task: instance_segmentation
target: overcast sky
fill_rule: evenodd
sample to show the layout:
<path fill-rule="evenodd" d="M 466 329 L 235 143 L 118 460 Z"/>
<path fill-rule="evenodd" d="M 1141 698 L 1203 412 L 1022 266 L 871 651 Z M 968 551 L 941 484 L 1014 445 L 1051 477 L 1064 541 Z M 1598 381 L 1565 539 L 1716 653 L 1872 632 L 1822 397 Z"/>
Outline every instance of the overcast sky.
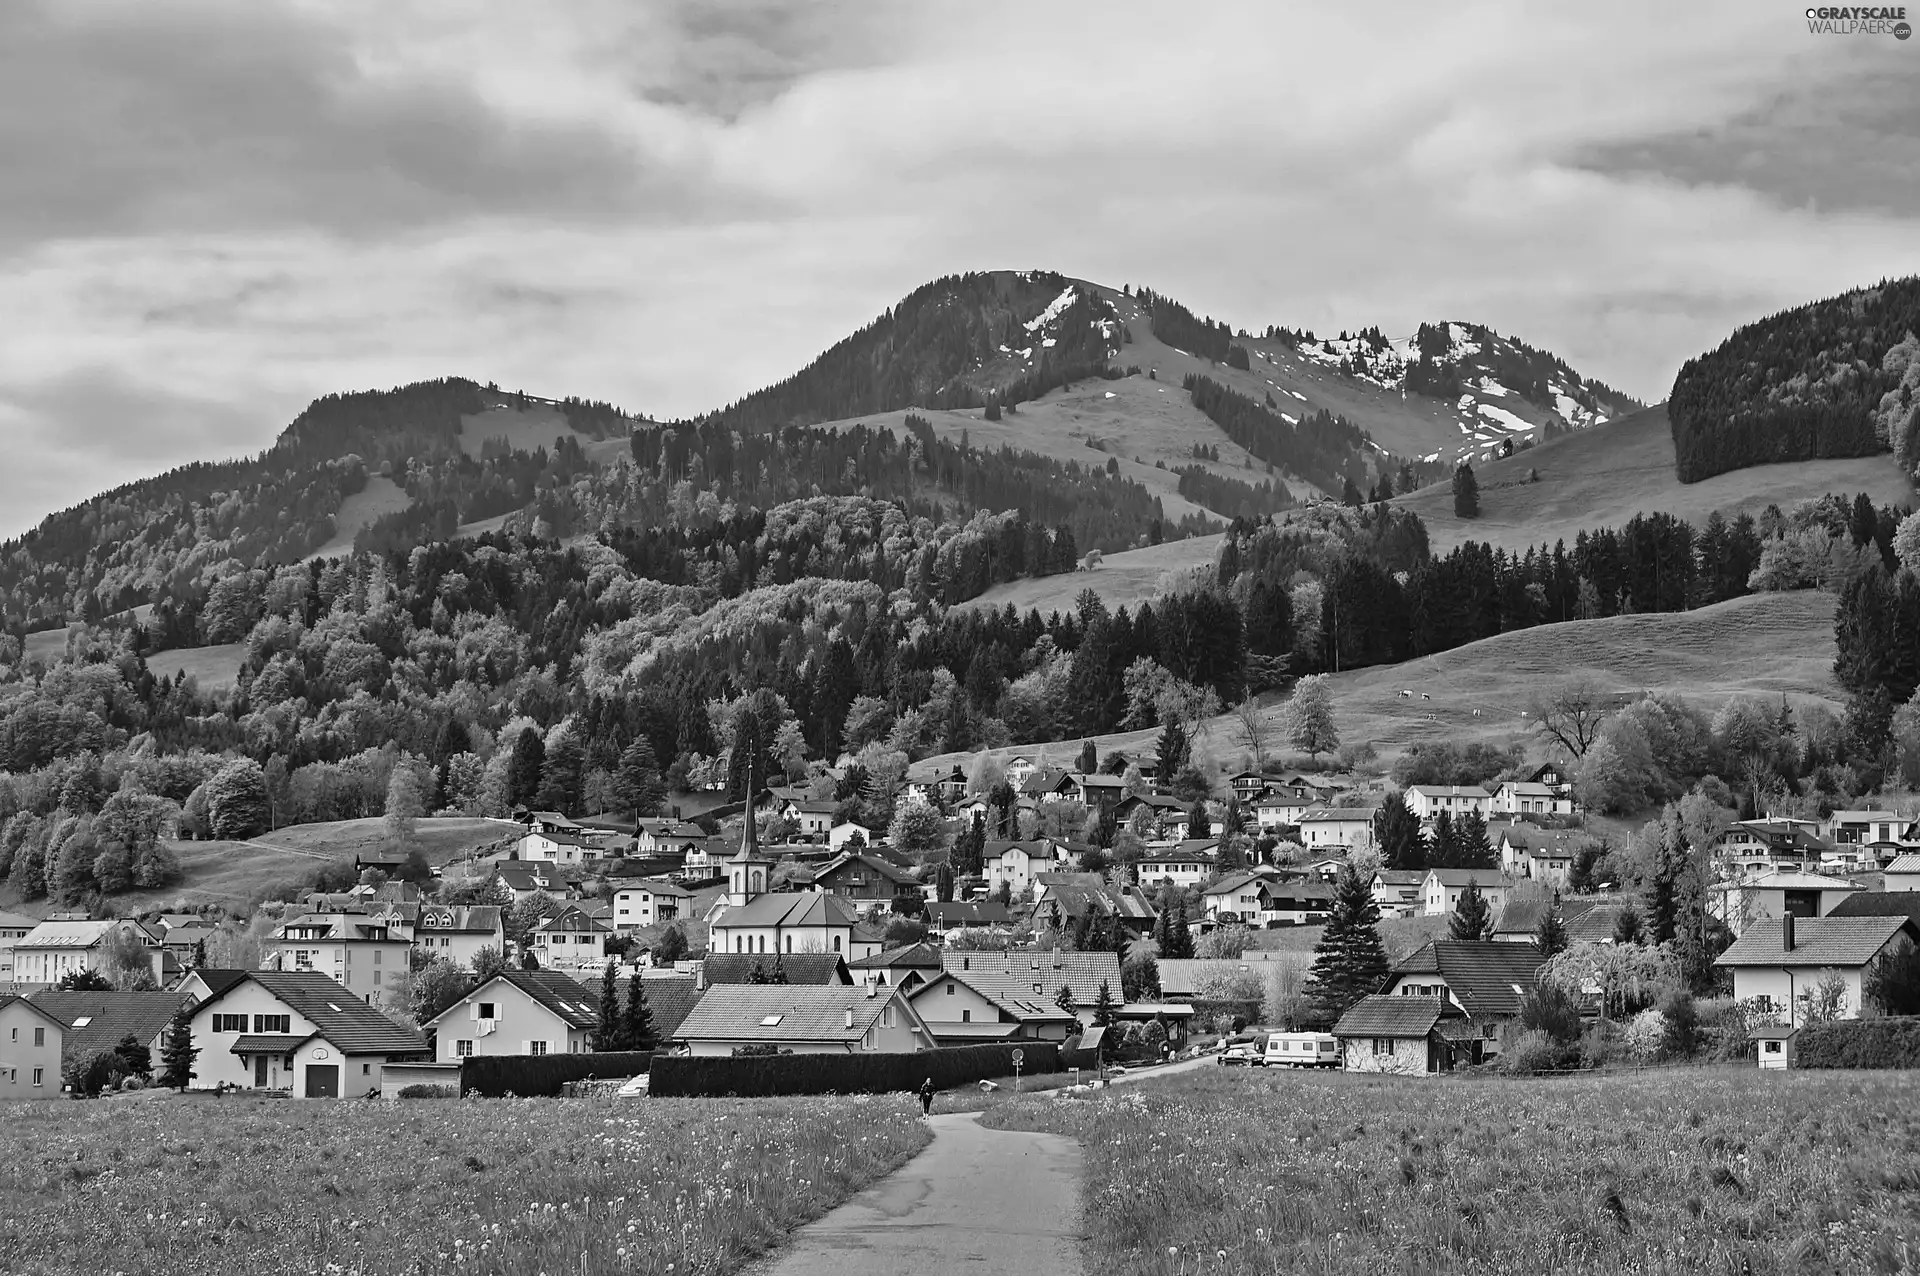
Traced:
<path fill-rule="evenodd" d="M 924 281 L 964 269 L 1045 268 L 1113 284 L 1147 284 L 1238 326 L 1411 329 L 1423 319 L 1473 319 L 1557 352 L 1579 369 L 1648 400 L 1663 397 L 1680 362 L 1767 311 L 1920 267 L 1920 40 L 1809 35 L 1802 7 L 1777 1 L 1674 5 L 1152 3 L 1048 4 L 1038 0 L 582 0 L 448 5 L 437 0 L 9 1 L 0 5 L 0 334 L 0 534 L 16 534 L 49 511 L 174 464 L 259 451 L 315 395 L 455 374 L 545 394 L 599 397 L 654 416 L 692 415 L 784 376 Z"/>

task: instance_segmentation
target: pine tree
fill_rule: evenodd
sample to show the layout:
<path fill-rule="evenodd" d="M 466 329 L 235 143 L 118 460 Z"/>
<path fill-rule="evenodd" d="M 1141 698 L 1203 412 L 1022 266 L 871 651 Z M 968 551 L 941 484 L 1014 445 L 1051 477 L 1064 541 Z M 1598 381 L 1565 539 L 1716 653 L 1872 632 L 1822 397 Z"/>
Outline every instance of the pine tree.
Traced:
<path fill-rule="evenodd" d="M 1093 1011 L 1094 1026 L 1103 1028 L 1110 1027 L 1117 1021 L 1117 1007 L 1108 981 L 1103 980 L 1098 991 Z"/>
<path fill-rule="evenodd" d="M 764 985 L 770 983 L 768 975 L 761 961 L 756 959 L 751 966 L 748 977 L 748 983 L 755 985 Z"/>
<path fill-rule="evenodd" d="M 1377 929 L 1379 910 L 1370 885 L 1351 865 L 1342 869 L 1328 920 L 1316 948 L 1305 991 L 1320 1022 L 1332 1024 L 1362 997 L 1377 993 L 1390 972 Z"/>
<path fill-rule="evenodd" d="M 1459 867 L 1459 844 L 1454 824 L 1449 812 L 1442 810 L 1434 818 L 1427 846 L 1427 864 L 1431 867 Z"/>
<path fill-rule="evenodd" d="M 615 962 L 609 961 L 605 967 L 601 983 L 598 1007 L 598 1020 L 592 1038 L 594 1051 L 610 1051 L 616 1049 L 621 1030 Z"/>
<path fill-rule="evenodd" d="M 194 1044 L 191 1031 L 192 1012 L 190 1006 L 182 1005 L 172 1017 L 162 1039 L 161 1056 L 163 1068 L 158 1084 L 184 1091 L 196 1074 L 193 1066 L 200 1049 Z"/>
<path fill-rule="evenodd" d="M 1195 803 L 1189 815 L 1188 838 L 1193 839 L 1205 839 L 1211 835 L 1211 825 L 1204 798 Z"/>
<path fill-rule="evenodd" d="M 625 1012 L 623 1017 L 620 1048 L 631 1051 L 644 1051 L 656 1049 L 657 1043 L 651 1011 L 645 994 L 643 979 L 637 972 L 630 978 Z"/>
<path fill-rule="evenodd" d="M 523 729 L 515 741 L 507 770 L 507 797 L 509 806 L 524 806 L 534 799 L 539 790 L 546 751 L 543 737 L 536 728 L 530 726 Z"/>
<path fill-rule="evenodd" d="M 1156 756 L 1159 780 L 1161 784 L 1169 783 L 1176 774 L 1187 765 L 1191 755 L 1191 745 L 1185 729 L 1177 722 L 1169 722 L 1163 725 L 1157 743 Z"/>
<path fill-rule="evenodd" d="M 1547 911 L 1542 918 L 1536 936 L 1536 941 L 1543 955 L 1550 958 L 1566 950 L 1570 941 L 1562 918 L 1559 896 L 1556 892 Z"/>
<path fill-rule="evenodd" d="M 1456 862 L 1459 867 L 1480 868 L 1496 868 L 1496 857 L 1489 838 L 1485 819 L 1477 809 L 1468 811 L 1456 827 Z"/>
<path fill-rule="evenodd" d="M 1191 959 L 1194 953 L 1194 942 L 1190 928 L 1186 901 L 1183 897 L 1175 908 L 1173 918 L 1168 927 L 1168 947 L 1162 949 L 1162 956 L 1178 959 Z"/>
<path fill-rule="evenodd" d="M 1460 895 L 1456 908 L 1449 921 L 1449 934 L 1452 939 L 1464 941 L 1482 941 L 1490 935 L 1492 925 L 1490 905 L 1471 877 Z"/>
<path fill-rule="evenodd" d="M 776 954 L 776 959 L 769 980 L 772 985 L 788 985 L 789 979 L 784 964 L 784 954 Z"/>
<path fill-rule="evenodd" d="M 665 795 L 656 756 L 651 744 L 645 736 L 638 736 L 620 755 L 614 778 L 614 797 L 622 808 L 637 818 L 651 817 L 657 813 Z"/>
<path fill-rule="evenodd" d="M 1454 511 L 1458 518 L 1476 518 L 1479 513 L 1478 488 L 1477 481 L 1470 465 L 1463 463 L 1455 470 L 1452 483 Z"/>
<path fill-rule="evenodd" d="M 1059 988 L 1054 999 L 1054 1004 L 1059 1008 L 1069 1014 L 1077 1015 L 1078 1007 L 1070 985 L 1062 984 Z"/>
<path fill-rule="evenodd" d="M 1098 762 L 1098 753 L 1096 744 L 1092 739 L 1088 739 L 1083 742 L 1078 755 L 1078 764 L 1080 773 L 1090 775 L 1096 773 Z"/>
<path fill-rule="evenodd" d="M 1426 847 L 1421 835 L 1419 820 L 1407 806 L 1401 794 L 1393 791 L 1384 799 L 1373 821 L 1374 838 L 1383 866 L 1396 870 L 1417 870 L 1427 867 Z"/>

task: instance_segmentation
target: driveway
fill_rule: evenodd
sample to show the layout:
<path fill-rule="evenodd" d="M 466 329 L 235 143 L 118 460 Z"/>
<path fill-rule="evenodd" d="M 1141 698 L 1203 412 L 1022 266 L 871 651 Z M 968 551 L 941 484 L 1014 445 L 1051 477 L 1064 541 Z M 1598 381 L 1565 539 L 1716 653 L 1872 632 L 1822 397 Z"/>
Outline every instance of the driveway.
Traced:
<path fill-rule="evenodd" d="M 1081 1151 L 1076 1141 L 1057 1135 L 982 1129 L 975 1113 L 932 1116 L 933 1142 L 907 1165 L 793 1235 L 791 1245 L 755 1271 L 758 1276 L 936 1276 L 943 1273 L 1043 1272 L 1058 1276 L 1079 1271 Z"/>

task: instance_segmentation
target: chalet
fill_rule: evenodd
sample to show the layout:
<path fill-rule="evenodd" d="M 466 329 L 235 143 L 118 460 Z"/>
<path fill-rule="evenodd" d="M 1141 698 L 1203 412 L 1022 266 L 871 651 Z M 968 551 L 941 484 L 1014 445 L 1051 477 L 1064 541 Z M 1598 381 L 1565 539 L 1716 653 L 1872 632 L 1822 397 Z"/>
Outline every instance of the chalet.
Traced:
<path fill-rule="evenodd" d="M 697 825 L 680 820 L 648 818 L 636 821 L 634 849 L 637 854 L 646 857 L 660 857 L 676 855 L 683 859 L 695 849 L 702 846 L 706 839 L 705 831 Z"/>
<path fill-rule="evenodd" d="M 904 788 L 908 792 L 915 793 L 942 807 L 960 800 L 966 795 L 967 781 L 964 770 L 956 763 L 945 769 L 929 769 L 910 773 Z"/>
<path fill-rule="evenodd" d="M 1234 796 L 1244 805 L 1251 805 L 1267 790 L 1268 778 L 1259 771 L 1247 770 L 1235 774 L 1228 778 L 1228 785 Z"/>
<path fill-rule="evenodd" d="M 1297 826 L 1304 815 L 1318 805 L 1317 798 L 1298 796 L 1291 789 L 1270 790 L 1254 802 L 1253 811 L 1255 822 L 1260 831 L 1270 833 L 1291 826 Z"/>
<path fill-rule="evenodd" d="M 502 907 L 495 905 L 458 906 L 430 904 L 419 907 L 411 929 L 413 947 L 431 958 L 444 960 L 468 969 L 483 948 L 504 953 L 505 941 Z"/>
<path fill-rule="evenodd" d="M 1477 887 L 1492 913 L 1497 914 L 1506 904 L 1517 883 L 1493 869 L 1451 868 L 1434 868 L 1427 871 L 1422 884 L 1423 913 L 1427 916 L 1449 915 L 1456 911 L 1460 895 L 1470 884 Z"/>
<path fill-rule="evenodd" d="M 1313 799 L 1321 803 L 1331 803 L 1338 794 L 1349 786 L 1325 774 L 1314 772 L 1291 772 L 1270 783 L 1269 787 L 1276 791 L 1290 793 L 1297 797 Z"/>
<path fill-rule="evenodd" d="M 1820 826 L 1814 821 L 1771 816 L 1763 819 L 1730 822 L 1715 838 L 1715 854 L 1727 868 L 1737 873 L 1764 872 L 1783 865 L 1804 865 L 1817 862 L 1822 851 L 1830 848 L 1819 836 Z"/>
<path fill-rule="evenodd" d="M 1504 781 L 1495 788 L 1490 804 L 1490 814 L 1509 817 L 1567 815 L 1575 813 L 1576 807 L 1572 799 L 1549 785 L 1528 781 Z"/>
<path fill-rule="evenodd" d="M 1791 1026 L 1803 1021 L 1807 994 L 1832 976 L 1838 976 L 1845 991 L 1836 1010 L 1841 1018 L 1859 1018 L 1866 1003 L 1866 971 L 1879 960 L 1911 950 L 1920 936 L 1920 926 L 1910 917 L 1898 915 L 1800 918 L 1790 913 L 1781 917 L 1750 922 L 1737 941 L 1716 959 L 1715 966 L 1732 970 L 1735 1000 L 1758 1002 L 1762 1009 L 1785 1014 Z"/>
<path fill-rule="evenodd" d="M 1037 876 L 1052 869 L 1055 863 L 1053 845 L 1042 838 L 1030 841 L 988 841 L 983 849 L 985 876 L 990 890 L 996 890 L 1005 885 L 1014 895 L 1022 892 L 1034 883 Z"/>
<path fill-rule="evenodd" d="M 518 1056 L 589 1052 L 599 1020 L 597 983 L 584 983 L 560 971 L 544 970 L 504 970 L 482 983 L 422 1026 L 434 1034 L 436 1059 L 453 1063 L 474 1056 Z"/>
<path fill-rule="evenodd" d="M 13 982 L 17 985 L 53 985 L 66 975 L 103 968 L 110 944 L 123 936 L 149 951 L 159 948 L 159 940 L 147 927 L 132 919 L 89 920 L 82 917 L 57 916 L 39 923 L 11 941 L 13 956 Z"/>
<path fill-rule="evenodd" d="M 782 815 L 796 825 L 800 840 L 826 842 L 837 820 L 838 804 L 831 801 L 807 801 L 798 803 L 789 803 L 782 809 Z"/>
<path fill-rule="evenodd" d="M 317 972 L 331 977 L 369 1005 L 385 1000 L 404 1004 L 410 973 L 411 943 L 394 935 L 387 925 L 361 913 L 306 913 L 290 919 L 276 929 L 262 947 L 266 963 L 282 971 Z"/>
<path fill-rule="evenodd" d="M 1342 850 L 1335 853 L 1309 857 L 1297 867 L 1308 876 L 1325 883 L 1336 883 L 1343 872 L 1350 866 L 1351 861 Z"/>
<path fill-rule="evenodd" d="M 1036 771 L 1036 763 L 1032 759 L 1022 756 L 1016 756 L 1009 759 L 1004 766 L 1005 781 L 1017 792 Z"/>
<path fill-rule="evenodd" d="M 1525 782 L 1542 785 L 1553 791 L 1557 796 L 1571 799 L 1573 787 L 1572 775 L 1558 764 L 1550 762 L 1542 765 L 1523 778 Z"/>
<path fill-rule="evenodd" d="M 836 854 L 848 849 L 856 840 L 861 846 L 871 847 L 884 839 L 882 832 L 852 821 L 843 821 L 833 825 L 827 832 L 827 844 L 829 849 Z"/>
<path fill-rule="evenodd" d="M 1025 781 L 1015 786 L 1017 795 L 1037 801 L 1050 796 L 1054 796 L 1057 786 L 1067 774 L 1063 768 L 1049 766 L 1035 768 L 1029 775 Z"/>
<path fill-rule="evenodd" d="M 868 910 L 916 901 L 922 897 L 919 880 L 911 873 L 876 855 L 863 852 L 842 853 L 814 873 L 813 889 L 837 896 Z"/>
<path fill-rule="evenodd" d="M 516 903 L 541 893 L 562 898 L 573 891 L 572 882 L 553 865 L 538 863 L 503 863 L 495 869 L 495 881 Z"/>
<path fill-rule="evenodd" d="M 941 1046 L 1021 1039 L 1062 1041 L 1080 1026 L 1079 1016 L 1057 1004 L 1058 988 L 1042 993 L 1032 992 L 1032 982 L 1016 975 L 982 972 L 962 973 L 948 969 L 932 975 L 924 983 L 907 991 L 907 997 Z"/>
<path fill-rule="evenodd" d="M 1422 824 L 1429 824 L 1443 812 L 1456 820 L 1475 812 L 1484 819 L 1489 813 L 1493 796 L 1478 785 L 1459 786 L 1415 785 L 1407 788 L 1403 795 L 1405 803 Z"/>
<path fill-rule="evenodd" d="M 1311 849 L 1330 849 L 1366 850 L 1374 845 L 1373 823 L 1378 810 L 1364 807 L 1316 807 L 1302 814 L 1297 821 L 1300 831 L 1301 844 Z"/>
<path fill-rule="evenodd" d="M 1709 911 L 1722 919 L 1737 938 L 1755 921 L 1790 916 L 1807 919 L 1827 916 L 1841 899 L 1861 889 L 1856 883 L 1845 879 L 1789 870 L 1777 870 L 1742 879 L 1720 883 L 1714 887 L 1716 898 L 1709 903 Z"/>
<path fill-rule="evenodd" d="M 590 916 L 580 907 L 571 905 L 534 926 L 528 933 L 527 944 L 543 967 L 600 967 L 606 960 L 605 943 L 611 928 L 606 924 Z"/>
<path fill-rule="evenodd" d="M 59 1097 L 62 1091 L 62 1065 L 63 1039 L 69 1025 L 55 1013 L 26 999 L 0 993 L 0 1101 Z"/>
<path fill-rule="evenodd" d="M 1363 997 L 1341 1017 L 1332 1030 L 1341 1047 L 1343 1067 L 1345 1071 L 1421 1075 L 1451 1071 L 1457 1063 L 1472 1063 L 1480 1060 L 1481 1042 L 1467 1018 L 1448 999 L 1437 996 L 1396 996 L 1375 995 Z"/>
<path fill-rule="evenodd" d="M 710 925 L 709 952 L 719 954 L 835 953 L 851 958 L 856 915 L 846 902 L 835 896 L 818 891 L 787 894 L 761 894 L 743 904 L 729 905 Z"/>
<path fill-rule="evenodd" d="M 681 918 L 690 908 L 694 893 L 677 883 L 659 879 L 645 879 L 618 884 L 612 891 L 612 929 L 618 934 Z"/>
<path fill-rule="evenodd" d="M 1064 926 L 1085 917 L 1115 919 L 1132 934 L 1141 935 L 1151 930 L 1158 915 L 1145 896 L 1131 885 L 1110 886 L 1099 873 L 1051 873 L 1038 875 L 1035 884 L 1036 916 L 1058 906 Z"/>
<path fill-rule="evenodd" d="M 924 905 L 928 929 L 937 934 L 943 935 L 959 930 L 999 927 L 1006 928 L 1012 926 L 1012 916 L 1007 906 L 993 899 L 976 901 L 930 901 Z"/>
<path fill-rule="evenodd" d="M 943 970 L 942 950 L 935 944 L 923 942 L 884 950 L 850 963 L 851 974 L 857 982 L 897 987 L 908 992 L 925 983 Z"/>
<path fill-rule="evenodd" d="M 1888 864 L 1884 871 L 1884 885 L 1887 892 L 1920 892 L 1920 854 L 1908 853 L 1897 857 Z"/>
<path fill-rule="evenodd" d="M 155 1066 L 160 1062 L 161 1038 L 184 1000 L 177 992 L 126 992 L 68 991 L 48 989 L 33 993 L 28 1000 L 38 1009 L 62 1024 L 59 1065 L 63 1068 L 98 1051 L 112 1050 L 128 1035 L 146 1047 Z"/>
<path fill-rule="evenodd" d="M 812 951 L 774 953 L 771 960 L 756 954 L 709 953 L 702 961 L 696 978 L 701 988 L 717 985 L 777 982 L 799 985 L 848 985 L 854 982 L 847 960 L 842 954 Z"/>
<path fill-rule="evenodd" d="M 1334 896 L 1333 888 L 1319 881 L 1283 879 L 1269 870 L 1264 873 L 1232 874 L 1203 893 L 1203 906 L 1208 916 L 1218 923 L 1227 924 L 1239 923 L 1258 928 L 1267 928 L 1323 921 L 1330 910 Z"/>
<path fill-rule="evenodd" d="M 709 988 L 680 1026 L 677 1036 L 695 1056 L 726 1056 L 747 1048 L 772 1047 L 784 1053 L 855 1053 L 906 1052 L 933 1048 L 937 1041 L 900 990 L 877 985 L 837 986 L 722 985 Z"/>
<path fill-rule="evenodd" d="M 1426 870 L 1407 870 L 1379 869 L 1372 878 L 1372 893 L 1383 918 L 1403 918 L 1423 915 L 1425 911 L 1425 889 Z"/>
<path fill-rule="evenodd" d="M 1181 842 L 1167 848 L 1152 848 L 1145 851 L 1135 867 L 1141 885 L 1156 885 L 1168 883 L 1183 887 L 1199 885 L 1212 875 L 1216 867 L 1219 844 L 1218 839 L 1196 839 Z"/>
<path fill-rule="evenodd" d="M 1479 1053 L 1494 1054 L 1501 1027 L 1518 1017 L 1524 997 L 1533 986 L 1546 957 L 1533 945 L 1434 939 L 1393 966 L 1382 994 L 1394 997 L 1445 999 L 1468 1018 L 1475 1036 L 1486 1043 Z"/>
<path fill-rule="evenodd" d="M 1551 889 L 1566 889 L 1579 852 L 1591 841 L 1584 833 L 1542 829 L 1517 825 L 1504 829 L 1499 835 L 1496 845 L 1500 855 L 1502 872 L 1509 877 L 1539 882 Z"/>
<path fill-rule="evenodd" d="M 1102 985 L 1106 986 L 1110 1000 L 1116 1007 L 1123 1001 L 1119 957 L 1113 952 L 1064 952 L 1057 949 L 1032 949 L 1023 951 L 943 952 L 944 969 L 981 988 L 991 989 L 994 996 L 1031 999 L 1051 1006 L 1063 985 L 1071 991 L 1081 1023 L 1090 1027 Z"/>
<path fill-rule="evenodd" d="M 229 1085 L 246 1089 L 281 1090 L 306 1098 L 357 1097 L 378 1086 L 380 1070 L 386 1062 L 425 1057 L 430 1047 L 422 1032 L 400 1026 L 355 996 L 340 983 L 319 972 L 244 971 L 193 1005 L 189 1031 L 200 1052 L 195 1062 L 195 1089 Z"/>
<path fill-rule="evenodd" d="M 1204 915 L 1218 923 L 1259 925 L 1269 878 L 1248 871 L 1228 875 L 1207 888 L 1201 897 Z"/>
<path fill-rule="evenodd" d="M 1141 825 L 1155 835 L 1185 840 L 1190 824 L 1190 810 L 1175 798 L 1157 794 L 1130 794 L 1115 805 L 1115 817 L 1120 824 L 1132 826 Z"/>
<path fill-rule="evenodd" d="M 1051 792 L 1053 796 L 1069 798 L 1080 802 L 1090 809 L 1116 807 L 1128 795 L 1127 785 L 1122 777 L 1096 773 L 1063 773 L 1055 783 Z"/>

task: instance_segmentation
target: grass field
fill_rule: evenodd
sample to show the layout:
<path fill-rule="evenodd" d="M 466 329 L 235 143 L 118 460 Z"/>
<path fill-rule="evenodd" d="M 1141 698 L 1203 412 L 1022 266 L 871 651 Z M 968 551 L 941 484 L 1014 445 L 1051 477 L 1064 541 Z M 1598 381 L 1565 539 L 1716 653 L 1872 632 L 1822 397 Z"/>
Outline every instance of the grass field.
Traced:
<path fill-rule="evenodd" d="M 1123 605 L 1132 608 L 1165 592 L 1164 582 L 1173 575 L 1212 563 L 1221 541 L 1220 535 L 1208 535 L 1107 555 L 1101 565 L 1091 571 L 1017 580 L 994 587 L 962 606 L 999 609 L 1011 602 L 1021 614 L 1037 607 L 1043 616 L 1051 612 L 1071 610 L 1080 591 L 1091 588 L 1112 611 Z"/>
<path fill-rule="evenodd" d="M 1889 455 L 1750 467 L 1691 484 L 1681 484 L 1675 475 L 1673 445 L 1664 404 L 1597 427 L 1567 435 L 1507 459 L 1476 467 L 1482 513 L 1468 521 L 1454 516 L 1450 483 L 1430 486 L 1395 502 L 1416 511 L 1427 525 L 1434 553 L 1442 553 L 1469 539 L 1513 550 L 1574 539 L 1579 530 L 1622 525 L 1638 512 L 1664 511 L 1701 527 L 1716 509 L 1730 517 L 1829 493 L 1868 493 L 1877 503 L 1914 504 L 1913 489 Z M 1539 482 L 1526 481 L 1531 470 L 1538 470 Z"/>
<path fill-rule="evenodd" d="M 718 1273 L 731 1271 L 917 1152 L 930 1138 L 914 1103 L 904 1096 L 742 1101 L 657 1100 L 310 1102 L 149 1094 L 125 1099 L 11 1105 L 0 1131 L 0 1262 L 10 1273 L 158 1275 L 190 1271 L 363 1274 Z"/>
<path fill-rule="evenodd" d="M 1169 1276 L 1220 1272 L 1352 1276 L 1377 1273 L 1742 1274 L 1913 1272 L 1920 1252 L 1920 1079 L 1905 1073 L 1769 1073 L 1733 1067 L 1540 1081 L 1481 1078 L 1389 1078 L 1207 1069 L 1086 1099 L 1001 1102 L 982 1120 L 997 1127 L 1048 1130 L 1081 1138 L 1086 1158 L 1085 1217 L 1088 1269 L 1121 1276 Z"/>
<path fill-rule="evenodd" d="M 203 692 L 230 690 L 236 685 L 240 666 L 246 655 L 247 648 L 245 643 L 229 643 L 197 648 L 168 650 L 150 656 L 147 662 L 149 670 L 157 677 L 173 677 L 183 669 L 191 679 L 195 679 Z"/>
<path fill-rule="evenodd" d="M 335 534 L 329 541 L 309 555 L 308 559 L 343 556 L 351 553 L 355 538 L 359 531 L 383 515 L 398 512 L 411 506 L 411 496 L 388 477 L 370 476 L 362 490 L 345 498 L 335 517 Z"/>

